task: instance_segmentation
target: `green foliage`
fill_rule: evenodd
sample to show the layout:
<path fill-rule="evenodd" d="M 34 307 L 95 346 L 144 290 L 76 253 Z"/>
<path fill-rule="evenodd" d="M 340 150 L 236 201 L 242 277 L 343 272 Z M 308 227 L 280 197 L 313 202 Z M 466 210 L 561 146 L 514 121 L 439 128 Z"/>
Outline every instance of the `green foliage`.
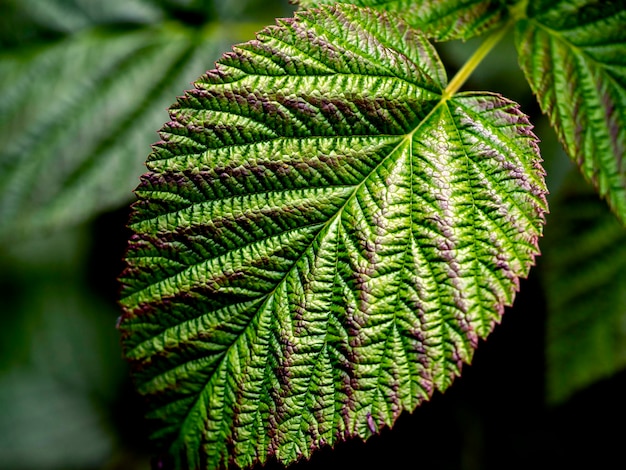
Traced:
<path fill-rule="evenodd" d="M 115 301 L 119 258 L 123 254 L 110 242 L 123 227 L 125 219 L 110 219 L 120 226 L 84 224 L 85 219 L 95 219 L 105 210 L 118 209 L 129 202 L 157 128 L 167 118 L 166 105 L 235 41 L 250 39 L 256 29 L 285 11 L 278 1 L 260 2 L 206 2 L 194 6 L 188 2 L 140 0 L 0 0 L 0 193 L 0 445 L 0 469 L 150 468 L 134 418 L 142 409 L 132 401 L 127 367 L 122 360 L 115 322 L 120 313 Z M 183 21 L 187 17 L 210 19 L 200 24 Z"/>
<path fill-rule="evenodd" d="M 402 19 L 415 28 L 420 30 L 430 38 L 441 41 L 456 39 L 467 39 L 482 34 L 491 29 L 503 24 L 510 13 L 504 1 L 482 0 L 342 0 L 296 0 L 303 7 L 312 7 L 327 4 L 341 3 L 373 8 L 394 13 L 402 17 Z"/>
<path fill-rule="evenodd" d="M 548 299 L 547 346 L 548 377 L 547 384 L 548 398 L 552 401 L 562 401 L 575 392 L 603 378 L 608 377 L 626 367 L 626 230 L 584 182 L 579 174 L 575 179 L 571 174 L 560 196 L 552 205 L 553 210 L 544 246 L 544 280 Z"/>
<path fill-rule="evenodd" d="M 105 211 L 127 205 L 158 126 L 166 121 L 136 192 L 121 292 L 123 348 L 138 391 L 145 396 L 155 440 L 166 457 L 155 465 L 209 470 L 276 460 L 287 464 L 351 437 L 369 438 L 450 385 L 514 300 L 520 282 L 534 262 L 547 208 L 544 167 L 552 206 L 538 270 L 547 302 L 547 399 L 557 404 L 600 379 L 624 369 L 626 198 L 626 65 L 626 2 L 594 0 L 300 0 L 301 12 L 261 31 L 256 39 L 233 47 L 171 107 L 169 121 L 164 108 L 235 42 L 248 40 L 273 18 L 290 12 L 280 0 L 0 0 L 0 285 L 6 310 L 0 330 L 0 468 L 115 468 L 128 466 L 121 428 L 106 413 L 117 399 L 125 371 L 112 336 L 116 309 L 93 286 L 111 275 L 95 252 L 106 251 L 110 227 L 88 225 Z M 595 192 L 576 179 L 561 179 L 566 170 L 550 143 L 550 126 Z M 534 114 L 519 85 L 536 97 L 550 124 L 535 130 L 542 141 L 543 164 L 529 120 L 520 109 Z M 521 106 L 494 92 L 462 91 L 467 80 L 470 89 L 498 90 L 517 98 Z M 522 71 L 499 71 L 517 54 Z M 473 73 L 493 48 L 492 68 Z M 457 64 L 454 54 L 476 47 L 472 56 Z M 514 36 L 507 53 L 495 45 Z"/>
<path fill-rule="evenodd" d="M 53 27 L 58 39 L 30 49 L 9 48 L 0 61 L 0 139 L 5 143 L 0 150 L 0 238 L 15 238 L 80 222 L 98 213 L 128 201 L 143 166 L 145 150 L 155 140 L 154 130 L 168 117 L 164 110 L 174 95 L 178 94 L 224 49 L 235 40 L 251 36 L 253 31 L 247 24 L 214 12 L 212 20 L 199 26 L 182 24 L 165 15 L 172 7 L 160 7 L 151 2 L 117 2 L 97 7 L 95 2 L 81 2 L 82 8 L 77 9 L 60 0 L 53 2 L 29 0 L 18 6 L 16 14 L 27 14 Z"/>
<path fill-rule="evenodd" d="M 0 462 L 1 468 L 30 469 L 71 468 L 96 468 L 105 461 L 117 444 L 113 420 L 108 412 L 116 398 L 115 392 L 127 372 L 120 361 L 116 361 L 118 346 L 117 336 L 111 326 L 116 314 L 115 306 L 93 293 L 83 278 L 84 260 L 88 242 L 85 230 L 72 230 L 44 240 L 34 241 L 0 251 L 0 289 L 3 293 L 2 314 L 0 318 Z"/>
<path fill-rule="evenodd" d="M 463 93 L 450 97 L 442 65 L 428 40 L 404 24 L 368 10 L 346 7 L 302 13 L 258 34 L 256 41 L 239 45 L 170 109 L 172 120 L 163 130 L 140 186 L 131 226 L 135 234 L 127 255 L 122 303 L 126 311 L 120 327 L 139 391 L 150 399 L 150 417 L 157 420 L 155 437 L 171 442 L 178 466 L 218 468 L 233 460 L 242 467 L 273 454 L 286 464 L 347 436 L 368 437 L 449 384 L 502 315 L 503 306 L 512 304 L 519 277 L 527 275 L 542 228 L 545 190 L 536 144 L 527 121 L 514 104 L 492 93 Z M 302 40 L 313 31 L 316 41 Z"/>
<path fill-rule="evenodd" d="M 625 53 L 626 35 L 626 4 L 622 1 L 610 2 L 598 1 L 550 2 L 531 2 L 528 18 L 516 23 L 516 42 L 521 65 L 542 108 L 549 116 L 567 152 L 578 165 L 583 173 L 595 186 L 621 220 L 626 224 L 626 161 L 624 154 L 626 147 L 626 57 Z"/>

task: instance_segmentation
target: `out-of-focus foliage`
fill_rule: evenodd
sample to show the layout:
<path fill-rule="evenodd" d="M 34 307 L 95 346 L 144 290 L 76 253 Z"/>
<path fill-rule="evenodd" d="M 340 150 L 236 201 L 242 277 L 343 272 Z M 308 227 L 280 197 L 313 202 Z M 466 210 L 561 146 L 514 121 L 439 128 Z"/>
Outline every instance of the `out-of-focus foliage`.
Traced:
<path fill-rule="evenodd" d="M 36 232 L 75 224 L 129 201 L 150 145 L 157 139 L 155 131 L 167 118 L 166 107 L 225 50 L 234 42 L 250 38 L 259 25 L 251 25 L 245 16 L 252 16 L 249 8 L 260 5 L 256 1 L 232 2 L 229 9 L 221 2 L 153 2 L 142 0 L 104 2 L 49 0 L 21 0 L 8 3 L 5 28 L 0 38 L 4 43 L 0 59 L 0 186 L 0 238 L 16 238 Z M 254 21 L 270 21 L 282 11 L 274 1 Z"/>
<path fill-rule="evenodd" d="M 85 261 L 88 245 L 85 230 L 62 232 L 50 239 L 27 243 L 3 252 L 0 261 L 0 290 L 3 295 L 2 315 L 0 319 L 0 468 L 29 469 L 37 468 L 96 467 L 108 459 L 117 443 L 109 410 L 116 398 L 116 393 L 127 370 L 117 359 L 118 343 L 112 324 L 116 315 L 115 305 L 95 293 L 85 280 Z"/>
<path fill-rule="evenodd" d="M 575 392 L 603 378 L 609 377 L 626 367 L 626 230 L 594 192 L 577 173 L 572 173 L 553 204 L 546 238 L 544 243 L 543 276 L 548 305 L 547 338 L 547 389 L 549 401 L 562 402 Z"/>

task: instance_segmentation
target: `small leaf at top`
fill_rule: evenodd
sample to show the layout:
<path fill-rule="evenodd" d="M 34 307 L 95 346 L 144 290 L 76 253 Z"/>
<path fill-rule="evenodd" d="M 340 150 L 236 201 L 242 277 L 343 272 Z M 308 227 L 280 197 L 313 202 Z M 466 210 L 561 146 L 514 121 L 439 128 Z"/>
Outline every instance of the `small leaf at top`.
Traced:
<path fill-rule="evenodd" d="M 392 424 L 403 410 L 411 411 L 438 390 L 447 388 L 514 298 L 520 276 L 526 276 L 536 254 L 546 209 L 545 188 L 535 136 L 516 104 L 491 93 L 464 93 L 445 99 L 446 76 L 436 52 L 423 35 L 392 16 L 367 9 L 345 6 L 306 11 L 262 31 L 256 40 L 235 47 L 171 108 L 171 120 L 162 130 L 137 193 L 121 301 L 125 311 L 120 324 L 126 355 L 132 366 L 139 391 L 148 398 L 155 434 L 180 467 L 214 469 L 233 463 L 244 468 L 273 456 L 286 465 L 318 448 L 354 436 L 365 438 Z"/>
<path fill-rule="evenodd" d="M 374 8 L 378 10 L 392 12 L 397 14 L 412 27 L 419 29 L 428 37 L 439 41 L 444 41 L 456 39 L 470 39 L 503 24 L 508 16 L 508 8 L 504 1 L 494 0 L 296 0 L 303 7 L 308 7 L 339 3 Z"/>
<path fill-rule="evenodd" d="M 516 43 L 522 68 L 542 108 L 548 115 L 570 157 L 576 162 L 587 179 L 591 181 L 624 224 L 626 221 L 626 79 L 626 1 L 579 0 L 575 1 L 545 1 L 529 3 L 528 18 L 519 21 L 516 26 Z"/>

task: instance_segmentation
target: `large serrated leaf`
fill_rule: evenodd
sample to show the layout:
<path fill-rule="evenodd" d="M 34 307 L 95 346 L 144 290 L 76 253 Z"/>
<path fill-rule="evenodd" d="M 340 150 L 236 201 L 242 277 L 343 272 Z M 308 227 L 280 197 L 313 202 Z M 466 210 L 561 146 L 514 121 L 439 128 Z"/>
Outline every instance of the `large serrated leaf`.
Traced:
<path fill-rule="evenodd" d="M 521 65 L 542 108 L 548 115 L 570 157 L 577 163 L 583 173 L 595 186 L 621 220 L 626 223 L 626 119 L 626 8 L 626 1 L 578 0 L 574 1 L 529 2 L 528 19 L 520 20 L 516 26 L 516 41 Z"/>
<path fill-rule="evenodd" d="M 543 262 L 544 279 L 548 304 L 547 339 L 547 394 L 550 401 L 554 403 L 563 401 L 579 390 L 603 378 L 609 377 L 626 367 L 626 230 L 580 177 L 571 179 L 556 202 L 543 247 L 546 253 Z"/>
<path fill-rule="evenodd" d="M 535 256 L 546 207 L 543 174 L 534 135 L 516 104 L 490 93 L 464 93 L 448 98 L 444 68 L 426 38 L 396 18 L 370 10 L 345 6 L 304 12 L 260 33 L 257 40 L 237 46 L 171 108 L 171 121 L 162 130 L 141 183 L 131 225 L 133 232 L 122 277 L 124 314 L 120 323 L 126 355 L 132 366 L 138 389 L 149 401 L 157 437 L 169 450 L 180 468 L 224 468 L 230 462 L 245 467 L 273 456 L 288 464 L 322 446 L 353 436 L 368 437 L 450 384 L 514 298 L 519 276 L 526 276 Z"/>
<path fill-rule="evenodd" d="M 296 0 L 303 7 L 308 7 L 340 3 L 372 8 L 397 14 L 413 27 L 419 29 L 429 37 L 441 41 L 457 39 L 468 39 L 479 35 L 504 23 L 508 15 L 508 8 L 504 1 L 492 0 Z"/>

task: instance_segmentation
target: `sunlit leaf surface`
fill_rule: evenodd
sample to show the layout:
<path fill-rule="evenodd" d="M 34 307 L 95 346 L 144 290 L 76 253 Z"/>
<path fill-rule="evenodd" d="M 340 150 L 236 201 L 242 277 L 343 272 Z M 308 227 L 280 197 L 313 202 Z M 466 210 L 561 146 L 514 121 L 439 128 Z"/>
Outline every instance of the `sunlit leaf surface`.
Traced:
<path fill-rule="evenodd" d="M 256 40 L 235 47 L 171 108 L 171 121 L 164 126 L 140 185 L 130 228 L 134 231 L 127 254 L 121 301 L 125 311 L 120 328 L 139 392 L 147 397 L 156 435 L 181 468 L 225 468 L 229 462 L 245 467 L 274 455 L 284 464 L 309 455 L 317 448 L 352 436 L 369 437 L 440 390 L 447 388 L 514 298 L 520 276 L 526 276 L 535 256 L 546 208 L 543 172 L 531 126 L 516 104 L 491 93 L 464 93 L 449 97 L 444 92 L 447 82 L 442 64 L 426 38 L 394 17 L 345 6 L 301 13 L 261 32 Z"/>

